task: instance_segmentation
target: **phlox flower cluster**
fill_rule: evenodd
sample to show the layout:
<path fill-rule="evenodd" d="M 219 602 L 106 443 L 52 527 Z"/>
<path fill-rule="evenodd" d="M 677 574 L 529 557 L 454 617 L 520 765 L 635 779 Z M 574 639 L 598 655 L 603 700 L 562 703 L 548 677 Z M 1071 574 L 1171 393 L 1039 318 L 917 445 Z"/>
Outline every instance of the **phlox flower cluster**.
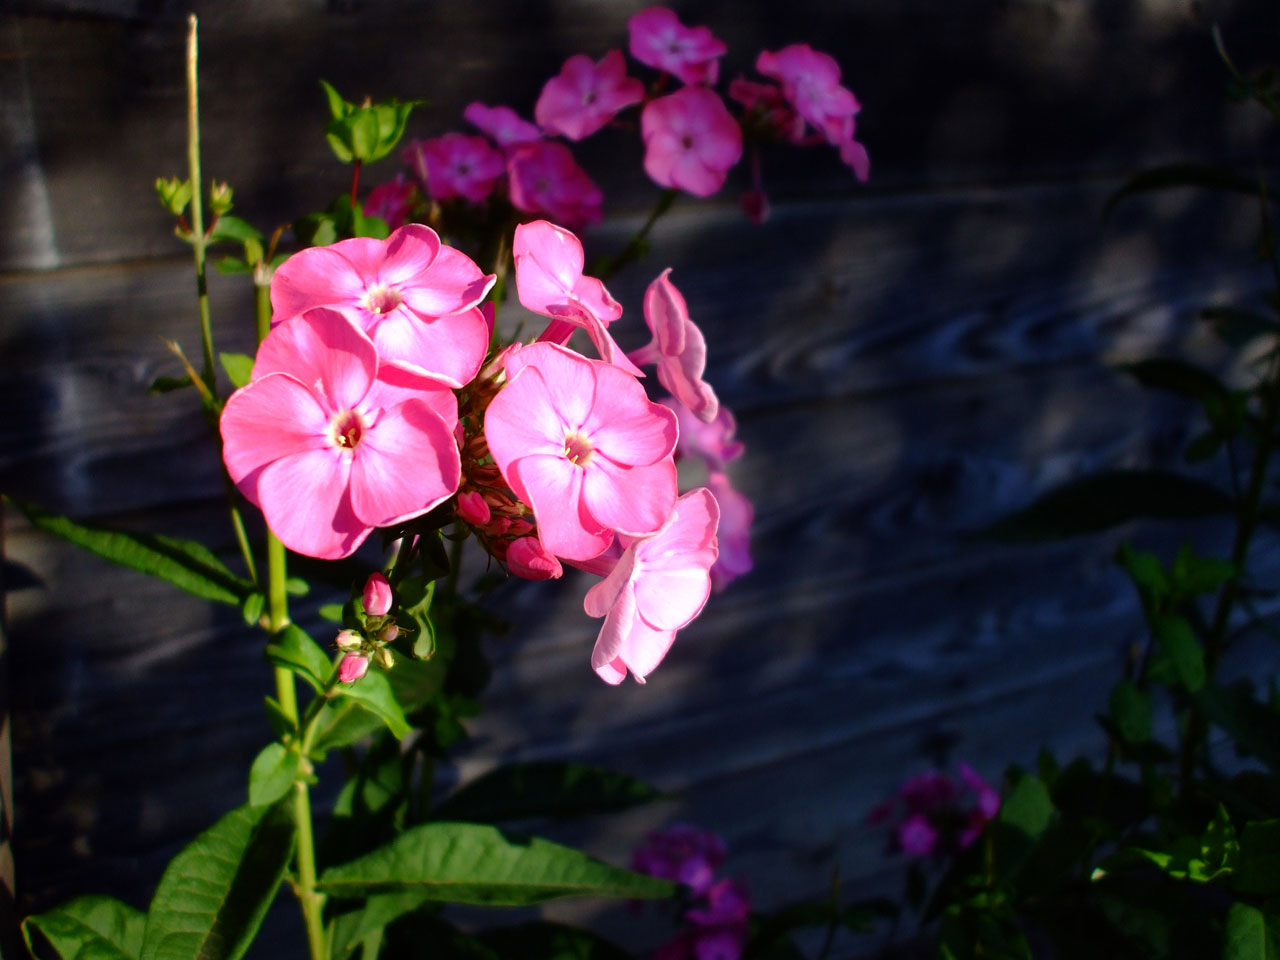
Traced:
<path fill-rule="evenodd" d="M 569 57 L 541 89 L 528 120 L 510 106 L 471 103 L 463 118 L 484 136 L 451 132 L 435 138 L 411 141 L 402 157 L 431 202 L 483 204 L 502 196 L 522 215 L 545 216 L 574 230 L 601 220 L 604 194 L 575 160 L 569 146 L 610 128 L 639 130 L 645 149 L 643 167 L 657 185 L 703 198 L 716 194 L 749 148 L 751 187 L 742 194 L 741 204 L 753 221 L 762 222 L 768 210 L 757 147 L 762 142 L 777 141 L 800 145 L 830 143 L 862 182 L 869 177 L 869 158 L 855 135 L 859 102 L 841 82 L 840 67 L 833 58 L 802 43 L 759 53 L 755 65 L 764 82 L 737 77 L 727 86 L 728 101 L 715 88 L 728 47 L 706 26 L 686 26 L 670 8 L 651 7 L 634 14 L 628 22 L 628 54 L 649 80 L 631 75 L 622 49 L 610 49 L 597 59 L 582 52 Z M 639 110 L 638 125 L 625 116 L 631 109 Z M 389 218 L 392 228 L 406 221 Z"/>
<path fill-rule="evenodd" d="M 401 226 L 386 241 L 359 238 L 303 250 L 278 267 L 272 282 L 273 328 L 261 345 L 250 383 L 229 397 L 220 422 L 229 476 L 290 550 L 327 560 L 350 556 L 375 529 L 402 524 L 441 507 L 514 574 L 533 580 L 560 577 L 565 562 L 603 578 L 585 594 L 584 611 L 603 621 L 590 663 L 603 680 L 619 684 L 629 673 L 642 682 L 707 601 L 719 556 L 720 495 L 738 523 L 742 511 L 731 490 L 710 484 L 679 494 L 675 461 L 683 418 L 691 418 L 690 438 L 729 417 L 703 379 L 706 344 L 666 271 L 650 286 L 643 309 L 654 339 L 628 358 L 608 331 L 623 311 L 599 280 L 585 275 L 582 246 L 572 232 L 543 220 L 517 226 L 512 244 L 517 295 L 524 306 L 549 320 L 534 343 L 493 344 L 493 307 L 481 304 L 496 279 L 420 223 Z M 390 585 L 372 580 L 365 586 L 364 609 L 374 620 L 366 637 L 347 637 L 341 679 L 354 682 L 377 654 L 388 661 Z M 659 382 L 673 393 L 663 404 L 648 399 L 640 366 L 656 365 Z M 598 359 L 569 349 L 570 336 L 580 328 L 592 340 Z M 726 437 L 717 456 L 737 455 Z"/>
<path fill-rule="evenodd" d="M 726 856 L 723 840 L 711 832 L 688 824 L 676 824 L 666 830 L 651 833 L 633 855 L 631 865 L 633 870 L 683 884 L 691 894 L 680 913 L 685 926 L 674 939 L 657 949 L 653 960 L 739 960 L 749 937 L 750 898 L 745 886 L 737 880 L 715 876 Z"/>
<path fill-rule="evenodd" d="M 870 824 L 887 826 L 891 831 L 890 848 L 914 858 L 940 857 L 953 854 L 970 846 L 982 833 L 987 823 L 995 817 L 1000 807 L 1000 794 L 969 766 L 961 762 L 955 778 L 940 771 L 928 771 L 908 779 L 899 789 L 896 795 L 874 808 L 867 818 Z"/>

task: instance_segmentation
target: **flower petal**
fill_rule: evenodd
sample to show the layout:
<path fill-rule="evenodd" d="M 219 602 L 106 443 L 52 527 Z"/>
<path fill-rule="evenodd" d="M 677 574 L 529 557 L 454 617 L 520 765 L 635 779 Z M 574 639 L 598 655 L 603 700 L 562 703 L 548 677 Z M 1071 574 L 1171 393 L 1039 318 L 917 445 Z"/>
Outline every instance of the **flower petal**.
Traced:
<path fill-rule="evenodd" d="M 397 288 L 406 305 L 421 316 L 439 317 L 463 312 L 479 305 L 496 281 L 496 275 L 486 275 L 472 259 L 450 246 L 442 246 L 430 269 L 399 283 Z"/>
<path fill-rule="evenodd" d="M 612 533 L 603 527 L 584 511 L 582 503 L 583 471 L 561 456 L 533 455 L 518 459 L 505 474 L 512 483 L 513 489 L 519 488 L 534 511 L 540 539 L 551 553 L 569 559 L 587 560 L 602 553 L 612 541 Z"/>
<path fill-rule="evenodd" d="M 629 583 L 624 582 L 623 587 L 618 593 L 609 607 L 592 652 L 591 662 L 593 669 L 599 671 L 601 667 L 609 664 L 618 659 L 628 634 L 638 619 L 634 594 Z"/>
<path fill-rule="evenodd" d="M 348 487 L 350 467 L 343 454 L 330 448 L 297 454 L 277 460 L 263 470 L 259 479 L 259 488 L 262 510 L 271 529 L 289 549 L 305 555 L 323 559 L 338 559 L 352 554 L 373 529 L 359 520 L 351 509 Z"/>
<path fill-rule="evenodd" d="M 377 352 L 372 341 L 340 312 L 326 308 L 314 308 L 275 327 L 260 346 L 254 368 L 254 379 L 278 372 L 287 373 L 312 388 L 320 401 L 329 405 L 330 413 L 353 408 L 362 399 L 372 383 L 377 371 Z"/>
<path fill-rule="evenodd" d="M 276 373 L 251 382 L 228 397 L 220 422 L 224 462 L 231 479 L 251 502 L 259 504 L 257 471 L 280 458 L 327 447 L 327 412 L 309 389 L 290 374 Z"/>
<path fill-rule="evenodd" d="M 483 315 L 478 309 L 473 308 L 461 313 L 430 318 L 418 316 L 407 310 L 399 309 L 384 316 L 373 325 L 371 335 L 380 356 L 385 359 L 401 362 L 428 373 L 442 377 L 457 389 L 470 381 L 478 371 L 488 347 L 489 335 Z"/>
<path fill-rule="evenodd" d="M 372 527 L 388 526 L 426 512 L 456 492 L 460 479 L 460 457 L 452 431 L 427 403 L 421 400 L 410 400 L 384 413 L 377 423 L 366 430 L 354 453 L 350 480 L 352 508 L 361 521 Z"/>
<path fill-rule="evenodd" d="M 273 312 L 273 324 L 281 323 L 312 307 L 342 304 L 353 304 L 364 294 L 365 282 L 351 262 L 335 249 L 336 245 L 324 247 L 312 247 L 297 252 L 276 269 L 271 282 L 270 295 Z"/>
<path fill-rule="evenodd" d="M 659 529 L 667 518 L 676 499 L 677 489 L 676 467 L 670 458 L 652 465 L 632 467 L 615 465 L 608 457 L 592 457 L 583 473 L 582 497 L 590 516 L 599 524 L 629 536 L 639 536 Z"/>

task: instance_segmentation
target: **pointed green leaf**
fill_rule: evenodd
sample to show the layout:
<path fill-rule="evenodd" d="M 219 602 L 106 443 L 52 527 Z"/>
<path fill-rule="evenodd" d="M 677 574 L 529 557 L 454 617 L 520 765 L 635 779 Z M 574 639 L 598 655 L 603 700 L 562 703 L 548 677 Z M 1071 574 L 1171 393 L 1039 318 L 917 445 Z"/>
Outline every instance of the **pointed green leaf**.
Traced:
<path fill-rule="evenodd" d="M 410 728 L 404 713 L 393 692 L 391 684 L 386 675 L 377 669 L 371 669 L 362 678 L 350 684 L 340 683 L 335 689 L 335 693 L 359 702 L 363 707 L 380 718 L 396 738 L 401 738 L 408 734 Z"/>
<path fill-rule="evenodd" d="M 1117 191 L 1107 199 L 1102 217 L 1106 220 L 1121 201 L 1136 194 L 1166 189 L 1192 187 L 1239 193 L 1257 197 L 1261 191 L 1257 178 L 1240 175 L 1229 169 L 1206 164 L 1186 163 L 1175 163 L 1146 170 L 1132 177 Z"/>
<path fill-rule="evenodd" d="M 323 708 L 317 721 L 316 733 L 312 742 L 312 751 L 317 756 L 322 756 L 327 750 L 357 743 L 381 729 L 385 729 L 385 725 L 381 718 L 363 707 L 355 700 L 344 697 L 338 697 L 329 701 Z"/>
<path fill-rule="evenodd" d="M 1203 649 L 1186 618 L 1171 614 L 1162 614 L 1153 618 L 1151 625 L 1154 634 L 1171 663 L 1183 687 L 1194 694 L 1205 685 L 1206 673 Z"/>
<path fill-rule="evenodd" d="M 253 626 L 259 623 L 265 608 L 266 598 L 261 592 L 254 591 L 247 595 L 242 603 L 242 616 L 247 626 Z"/>
<path fill-rule="evenodd" d="M 180 377 L 160 376 L 156 377 L 148 387 L 148 393 L 160 394 L 171 392 L 192 386 L 192 380 L 187 374 Z"/>
<path fill-rule="evenodd" d="M 250 382 L 255 361 L 253 357 L 241 353 L 220 352 L 219 357 L 221 364 L 229 379 L 236 388 L 242 387 Z"/>
<path fill-rule="evenodd" d="M 293 623 L 275 635 L 264 651 L 267 660 L 274 665 L 291 670 L 318 691 L 324 690 L 333 672 L 333 663 L 320 646 L 304 631 Z"/>
<path fill-rule="evenodd" d="M 198 597 L 239 606 L 252 589 L 250 582 L 236 578 L 212 552 L 197 542 L 147 534 L 132 534 L 79 524 L 65 517 L 53 514 L 31 504 L 12 501 L 33 525 L 106 559 L 168 582 Z"/>
<path fill-rule="evenodd" d="M 301 759 L 298 753 L 288 749 L 280 743 L 271 743 L 261 751 L 252 764 L 249 779 L 249 804 L 254 807 L 265 806 L 273 803 L 288 793 L 297 779 Z"/>
<path fill-rule="evenodd" d="M 676 888 L 673 883 L 606 864 L 579 852 L 539 838 L 516 839 L 490 826 L 465 823 L 435 822 L 410 829 L 385 846 L 365 856 L 325 871 L 317 884 L 322 890 L 343 897 L 407 890 L 428 890 L 434 900 L 491 905 L 526 905 L 566 896 L 652 898 L 672 896 Z"/>
<path fill-rule="evenodd" d="M 210 240 L 214 241 L 223 240 L 241 242 L 259 242 L 263 241 L 263 235 L 249 223 L 238 217 L 231 215 L 223 215 L 218 217 L 210 233 Z"/>
<path fill-rule="evenodd" d="M 1118 562 L 1123 566 L 1139 589 L 1145 600 L 1151 605 L 1167 596 L 1171 586 L 1163 565 L 1153 553 L 1135 550 L 1130 544 L 1126 543 L 1119 548 L 1117 556 Z"/>
<path fill-rule="evenodd" d="M 141 950 L 146 920 L 145 914 L 133 907 L 107 896 L 86 896 L 72 900 L 44 913 L 29 917 L 23 922 L 23 934 L 29 950 L 35 955 L 30 932 L 31 926 L 39 930 L 64 960 L 92 957 L 96 960 L 137 960 Z"/>
<path fill-rule="evenodd" d="M 343 622 L 343 605 L 335 603 L 321 605 L 318 610 L 318 613 L 321 618 L 331 623 L 340 624 Z"/>
<path fill-rule="evenodd" d="M 1223 942 L 1222 960 L 1280 960 L 1280 917 L 1266 915 L 1262 910 L 1244 903 L 1233 903 L 1227 913 Z"/>
<path fill-rule="evenodd" d="M 1178 474 L 1156 470 L 1114 470 L 1080 478 L 1050 491 L 1027 507 L 1003 518 L 979 533 L 980 537 L 1015 542 L 1041 542 L 1101 531 L 1138 518 L 1187 518 L 1230 514 L 1235 511 L 1232 499 L 1216 487 Z"/>
<path fill-rule="evenodd" d="M 468 783 L 440 804 L 432 814 L 433 819 L 463 819 L 475 822 L 492 822 L 533 817 L 572 817 L 619 811 L 657 799 L 661 793 L 642 781 L 608 769 L 584 764 L 547 761 L 511 765 L 494 770 Z"/>
<path fill-rule="evenodd" d="M 354 109 L 354 105 L 346 101 L 331 84 L 322 79 L 319 82 L 323 89 L 333 119 L 338 119 L 346 115 Z"/>
<path fill-rule="evenodd" d="M 335 924 L 335 931 L 339 932 L 343 943 L 334 945 L 341 948 L 337 955 L 354 950 L 367 936 L 382 929 L 401 917 L 416 910 L 431 899 L 429 891 L 412 890 L 370 895 L 360 910 L 345 922 Z"/>
<path fill-rule="evenodd" d="M 179 853 L 166 869 L 150 906 L 140 960 L 237 960 L 247 950 L 274 898 L 293 851 L 295 832 L 288 802 L 268 807 L 241 807 L 231 811 Z"/>

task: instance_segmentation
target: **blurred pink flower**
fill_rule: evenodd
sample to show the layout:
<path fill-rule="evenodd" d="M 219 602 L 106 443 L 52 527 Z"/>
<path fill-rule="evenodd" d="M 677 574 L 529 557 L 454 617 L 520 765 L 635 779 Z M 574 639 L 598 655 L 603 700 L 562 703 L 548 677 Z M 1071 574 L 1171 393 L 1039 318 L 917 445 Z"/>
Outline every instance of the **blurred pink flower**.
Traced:
<path fill-rule="evenodd" d="M 714 421 L 720 405 L 713 389 L 703 378 L 706 361 L 706 343 L 702 333 L 690 318 L 685 298 L 669 279 L 669 267 L 648 286 L 643 302 L 644 318 L 653 336 L 650 343 L 629 354 L 629 360 L 639 365 L 656 364 L 658 380 L 663 387 L 676 397 L 687 410 L 704 422 Z"/>
<path fill-rule="evenodd" d="M 632 16 L 628 22 L 630 53 L 638 62 L 673 75 L 686 84 L 715 84 L 718 77 L 718 59 L 728 51 L 726 45 L 714 36 L 708 26 L 687 27 L 682 24 L 674 12 L 664 7 L 651 7 Z"/>
<path fill-rule="evenodd" d="M 706 893 L 714 883 L 714 875 L 723 863 L 726 853 L 723 841 L 713 832 L 689 824 L 678 823 L 665 830 L 650 833 L 642 845 L 636 849 L 632 857 L 631 868 L 636 871 L 687 885 L 697 896 Z"/>
<path fill-rule="evenodd" d="M 602 220 L 603 193 L 575 161 L 568 147 L 559 142 L 539 141 L 514 147 L 507 158 L 510 198 L 513 206 L 524 213 L 545 214 L 572 230 Z"/>
<path fill-rule="evenodd" d="M 299 251 L 277 268 L 270 289 L 274 327 L 312 307 L 325 306 L 340 311 L 369 336 L 383 358 L 402 362 L 417 370 L 442 377 L 457 388 L 473 379 L 488 348 L 489 334 L 483 315 L 476 307 L 495 282 L 495 275 L 485 275 L 466 254 L 441 243 L 435 232 L 422 224 L 409 224 L 394 231 L 386 241 L 359 237 Z"/>
<path fill-rule="evenodd" d="M 484 428 L 488 449 L 511 490 L 533 509 L 541 542 L 553 555 L 582 561 L 597 556 L 610 545 L 615 531 L 638 536 L 661 529 L 675 500 L 676 480 L 672 454 L 676 437 L 676 418 L 667 408 L 649 402 L 639 381 L 614 365 L 587 359 L 553 343 L 535 343 L 505 356 L 507 381 L 486 410 Z"/>
<path fill-rule="evenodd" d="M 505 149 L 540 140 L 543 132 L 534 124 L 522 118 L 512 108 L 505 106 L 490 106 L 474 101 L 464 111 L 463 118 L 493 139 L 498 146 Z"/>
<path fill-rule="evenodd" d="M 876 806 L 868 816 L 868 823 L 892 825 L 893 847 L 912 857 L 942 856 L 952 854 L 970 846 L 999 812 L 1000 795 L 968 765 L 961 762 L 958 767 L 958 780 L 940 771 L 928 771 L 909 778 L 899 789 L 896 796 Z"/>
<path fill-rule="evenodd" d="M 380 359 L 372 341 L 339 312 L 318 307 L 275 327 L 260 346 L 251 381 L 228 398 L 221 417 L 224 461 L 232 481 L 249 500 L 261 508 L 271 529 L 293 551 L 324 560 L 350 556 L 374 528 L 391 525 L 425 513 L 454 493 L 460 480 L 460 459 L 453 433 L 457 418 L 456 398 L 445 382 Z"/>
<path fill-rule="evenodd" d="M 678 498 L 668 518 L 658 530 L 630 541 L 610 574 L 588 591 L 583 605 L 588 616 L 605 618 L 591 657 L 592 666 L 605 682 L 616 684 L 624 680 L 629 670 L 639 683 L 657 667 L 674 641 L 675 634 L 699 614 L 711 591 L 709 570 L 716 559 L 719 509 L 715 499 L 706 488 L 698 488 Z"/>
<path fill-rule="evenodd" d="M 763 189 L 754 186 L 740 195 L 739 204 L 742 210 L 755 225 L 763 224 L 767 219 L 770 211 L 770 205 L 767 195 Z"/>
<path fill-rule="evenodd" d="M 698 197 L 709 197 L 721 188 L 729 171 L 740 159 L 742 151 L 741 130 L 716 93 L 703 86 L 688 86 L 672 94 L 653 100 L 644 107 L 641 119 L 642 134 L 646 149 L 644 167 L 649 177 L 661 186 L 682 190 Z"/>
<path fill-rule="evenodd" d="M 750 551 L 751 528 L 754 521 L 754 509 L 750 499 L 733 487 L 727 475 L 723 472 L 712 470 L 708 476 L 707 485 L 719 504 L 721 516 L 718 536 L 719 544 L 719 555 L 710 572 L 713 589 L 719 593 L 736 579 L 750 572 L 753 568 L 753 560 Z"/>
<path fill-rule="evenodd" d="M 380 617 L 385 616 L 391 608 L 392 602 L 392 593 L 390 585 L 385 576 L 379 572 L 374 572 L 369 577 L 364 587 L 362 595 L 362 602 L 366 612 L 369 616 Z"/>
<path fill-rule="evenodd" d="M 547 81 L 536 103 L 534 113 L 536 122 L 544 129 L 575 141 L 583 139 L 602 128 L 623 108 L 643 101 L 645 87 L 639 80 L 626 76 L 625 58 L 620 50 L 611 50 L 597 64 L 584 54 L 577 54 L 566 60 L 559 74 Z"/>
<path fill-rule="evenodd" d="M 417 196 L 417 187 L 402 173 L 398 173 L 392 180 L 379 185 L 370 191 L 362 206 L 362 212 L 367 217 L 373 216 L 383 219 L 392 231 L 405 223 Z"/>
<path fill-rule="evenodd" d="M 428 194 L 437 201 L 458 197 L 479 205 L 489 196 L 506 170 L 504 156 L 483 137 L 451 132 L 437 138 L 411 141 L 403 152 L 403 158 L 422 182 Z"/>
<path fill-rule="evenodd" d="M 713 421 L 704 422 L 694 415 L 676 398 L 670 396 L 659 401 L 672 409 L 678 420 L 680 432 L 676 455 L 684 457 L 692 456 L 704 460 L 710 472 L 723 472 L 725 465 L 741 456 L 745 448 L 743 443 L 735 439 L 737 422 L 731 410 L 721 404 Z"/>
<path fill-rule="evenodd" d="M 744 125 L 749 125 L 768 137 L 799 145 L 805 141 L 805 127 L 804 120 L 789 103 L 778 85 L 770 83 L 762 83 L 738 77 L 729 83 L 728 97 L 741 105 L 748 111 L 748 119 L 744 120 Z"/>

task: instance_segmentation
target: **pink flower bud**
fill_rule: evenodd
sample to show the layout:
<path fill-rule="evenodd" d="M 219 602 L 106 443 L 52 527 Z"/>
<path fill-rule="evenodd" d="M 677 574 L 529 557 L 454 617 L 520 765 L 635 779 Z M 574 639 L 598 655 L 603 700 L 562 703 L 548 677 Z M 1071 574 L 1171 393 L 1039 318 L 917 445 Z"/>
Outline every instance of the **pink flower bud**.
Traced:
<path fill-rule="evenodd" d="M 511 572 L 524 579 L 537 580 L 555 579 L 562 576 L 563 568 L 555 556 L 548 552 L 536 537 L 526 536 L 512 542 L 509 547 L 506 560 Z"/>
<path fill-rule="evenodd" d="M 337 635 L 336 642 L 337 647 L 345 652 L 352 652 L 357 650 L 363 645 L 363 639 L 360 634 L 352 630 L 343 630 Z"/>
<path fill-rule="evenodd" d="M 370 661 L 368 657 L 348 653 L 339 664 L 339 680 L 344 683 L 352 683 L 358 680 L 367 673 Z"/>
<path fill-rule="evenodd" d="M 488 523 L 491 517 L 490 507 L 478 491 L 467 491 L 459 494 L 458 493 L 456 510 L 459 516 L 466 522 L 475 526 L 483 526 Z"/>
<path fill-rule="evenodd" d="M 389 623 L 379 633 L 379 639 L 384 642 L 388 643 L 393 641 L 398 637 L 399 629 L 395 623 Z"/>
<path fill-rule="evenodd" d="M 390 585 L 385 576 L 378 572 L 374 572 L 368 579 L 363 591 L 363 602 L 366 613 L 372 616 L 378 617 L 385 616 L 391 608 L 392 600 L 392 594 Z"/>

